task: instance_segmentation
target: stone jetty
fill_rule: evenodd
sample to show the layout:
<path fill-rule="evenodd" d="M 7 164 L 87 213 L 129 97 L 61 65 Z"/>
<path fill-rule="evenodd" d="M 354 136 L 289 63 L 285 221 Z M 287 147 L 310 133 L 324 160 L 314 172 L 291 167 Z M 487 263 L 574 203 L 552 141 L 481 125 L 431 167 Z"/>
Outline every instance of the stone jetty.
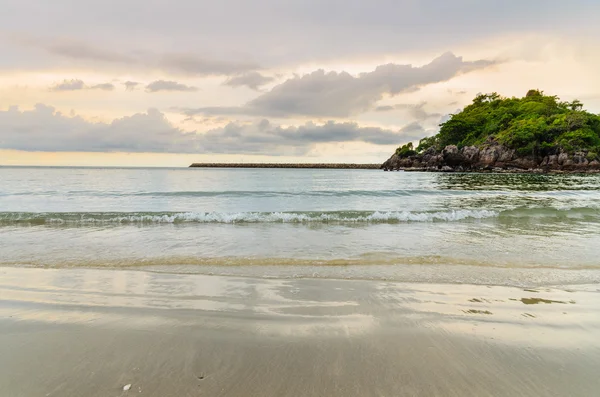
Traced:
<path fill-rule="evenodd" d="M 195 168 L 268 168 L 291 169 L 381 169 L 381 164 L 361 164 L 339 163 L 194 163 L 189 166 Z"/>

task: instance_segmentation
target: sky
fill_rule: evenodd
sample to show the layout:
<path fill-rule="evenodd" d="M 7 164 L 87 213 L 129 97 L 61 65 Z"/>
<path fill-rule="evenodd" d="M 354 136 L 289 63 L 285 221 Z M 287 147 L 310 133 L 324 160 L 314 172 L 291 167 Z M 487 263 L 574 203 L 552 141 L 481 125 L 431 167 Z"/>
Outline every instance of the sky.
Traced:
<path fill-rule="evenodd" d="M 555 1 L 551 0 L 221 0 L 217 1 L 197 0 L 2 0 L 0 27 L 0 165 L 169 166 L 186 166 L 193 162 L 313 162 L 382 163 L 399 145 L 437 133 L 440 123 L 464 107 L 479 93 L 497 92 L 504 96 L 522 96 L 530 89 L 536 88 L 565 100 L 581 99 L 588 111 L 600 114 L 600 2 L 596 0 Z"/>

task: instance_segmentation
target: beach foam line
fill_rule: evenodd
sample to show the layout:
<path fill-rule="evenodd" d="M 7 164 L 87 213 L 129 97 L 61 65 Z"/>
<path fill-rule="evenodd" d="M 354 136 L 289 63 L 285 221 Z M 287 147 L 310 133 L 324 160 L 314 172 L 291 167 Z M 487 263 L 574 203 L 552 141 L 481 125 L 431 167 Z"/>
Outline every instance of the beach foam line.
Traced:
<path fill-rule="evenodd" d="M 431 212 L 390 211 L 344 211 L 322 212 L 237 212 L 233 213 L 219 212 L 167 212 L 163 213 L 143 212 L 124 213 L 112 212 L 88 212 L 39 213 L 9 212 L 0 213 L 0 223 L 5 225 L 18 224 L 126 224 L 148 223 L 153 224 L 202 223 L 221 223 L 225 224 L 248 223 L 390 223 L 413 222 L 447 222 L 471 219 L 484 219 L 498 216 L 498 212 L 487 210 L 451 210 Z"/>
<path fill-rule="evenodd" d="M 304 224 L 317 223 L 363 224 L 423 222 L 451 222 L 499 218 L 563 220 L 585 220 L 589 221 L 600 220 L 600 209 L 587 207 L 567 208 L 547 208 L 518 208 L 500 211 L 487 209 L 456 209 L 444 211 L 341 211 L 319 212 L 65 212 L 45 213 L 23 212 L 0 212 L 0 225 L 38 225 L 53 224 L 76 225 L 109 224 L 183 224 L 187 223 L 210 224 L 279 223 Z"/>

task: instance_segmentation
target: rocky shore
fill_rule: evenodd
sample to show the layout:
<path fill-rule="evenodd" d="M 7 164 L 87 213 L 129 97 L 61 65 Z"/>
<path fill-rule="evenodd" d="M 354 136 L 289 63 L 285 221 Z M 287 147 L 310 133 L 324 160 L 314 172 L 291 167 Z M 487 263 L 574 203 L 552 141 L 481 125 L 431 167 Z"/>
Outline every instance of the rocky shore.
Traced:
<path fill-rule="evenodd" d="M 199 168 L 268 168 L 291 169 L 381 169 L 381 164 L 356 164 L 334 163 L 286 163 L 194 163 L 190 165 L 190 167 Z"/>
<path fill-rule="evenodd" d="M 450 145 L 439 151 L 432 147 L 422 153 L 402 158 L 395 154 L 382 164 L 380 168 L 386 171 L 400 170 L 413 171 L 456 172 L 532 172 L 538 173 L 551 172 L 600 172 L 600 165 L 597 154 L 583 151 L 570 154 L 560 149 L 554 153 L 543 156 L 519 156 L 514 149 L 508 148 L 496 142 L 492 142 L 480 147 L 470 146 L 459 148 L 454 145 Z"/>

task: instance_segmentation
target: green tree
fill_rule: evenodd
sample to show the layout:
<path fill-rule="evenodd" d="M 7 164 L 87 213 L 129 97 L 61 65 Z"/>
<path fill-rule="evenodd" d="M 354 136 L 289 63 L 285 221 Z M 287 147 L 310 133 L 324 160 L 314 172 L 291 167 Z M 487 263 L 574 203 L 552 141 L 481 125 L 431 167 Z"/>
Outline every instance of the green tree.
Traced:
<path fill-rule="evenodd" d="M 561 102 L 558 97 L 546 95 L 540 89 L 529 90 L 524 98 L 504 98 L 496 93 L 476 95 L 472 103 L 440 125 L 440 131 L 436 136 L 423 139 L 417 148 L 418 153 L 432 146 L 440 149 L 448 145 L 456 145 L 460 147 L 468 145 L 481 145 L 490 140 L 495 140 L 518 151 L 522 155 L 537 155 L 563 147 L 566 151 L 585 150 L 595 153 L 600 152 L 600 116 L 583 110 L 583 104 L 577 100 L 570 102 Z"/>
<path fill-rule="evenodd" d="M 396 149 L 396 155 L 401 158 L 405 158 L 416 154 L 417 152 L 414 150 L 412 141 L 400 147 Z"/>

